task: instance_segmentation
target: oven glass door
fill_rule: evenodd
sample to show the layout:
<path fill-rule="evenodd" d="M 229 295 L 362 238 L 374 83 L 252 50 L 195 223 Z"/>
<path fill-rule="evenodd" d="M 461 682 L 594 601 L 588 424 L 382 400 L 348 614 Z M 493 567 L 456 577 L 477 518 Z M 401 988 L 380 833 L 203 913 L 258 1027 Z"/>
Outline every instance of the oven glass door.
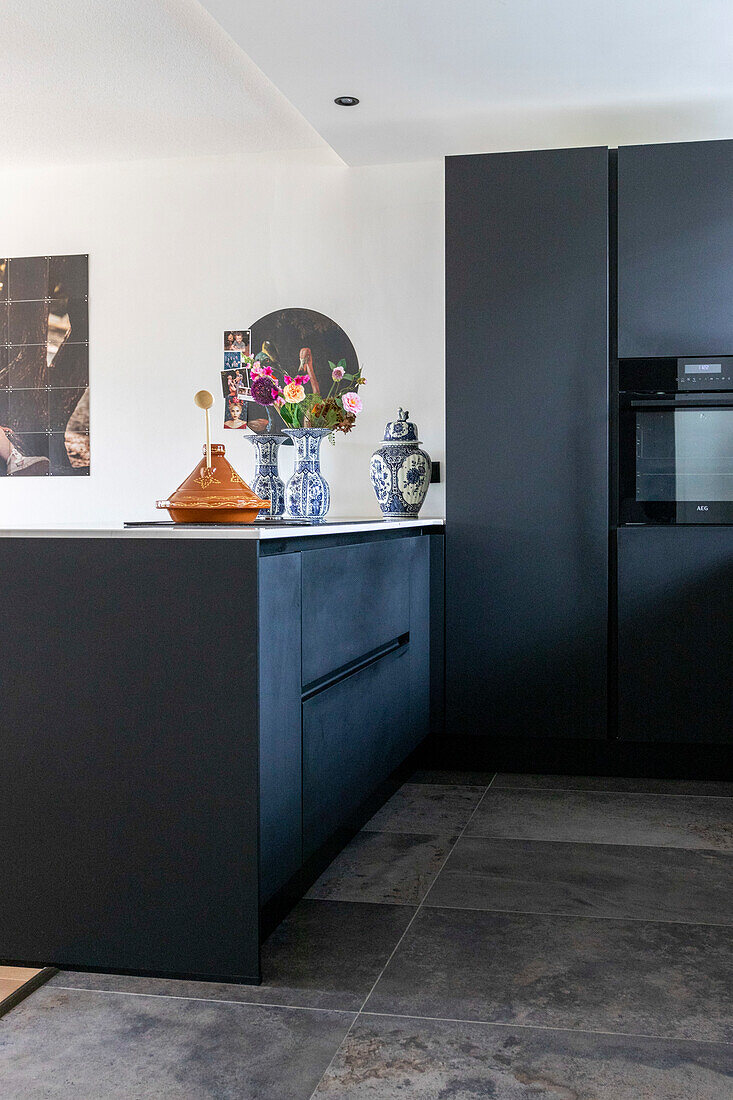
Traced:
<path fill-rule="evenodd" d="M 645 407 L 629 407 L 622 415 L 621 448 L 621 523 L 733 523 L 733 406 L 683 407 L 647 401 L 637 403 Z"/>

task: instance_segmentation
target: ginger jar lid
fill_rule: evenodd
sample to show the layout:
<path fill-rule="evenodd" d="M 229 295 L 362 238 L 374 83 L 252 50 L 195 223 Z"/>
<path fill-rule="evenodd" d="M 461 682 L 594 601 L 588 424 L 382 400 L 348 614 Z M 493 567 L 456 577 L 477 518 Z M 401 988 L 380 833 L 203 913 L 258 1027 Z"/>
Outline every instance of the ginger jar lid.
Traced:
<path fill-rule="evenodd" d="M 387 423 L 384 436 L 384 442 L 419 442 L 418 437 L 418 432 L 416 424 L 409 420 L 409 412 L 404 411 L 400 408 L 398 413 L 398 417 L 395 421 Z"/>

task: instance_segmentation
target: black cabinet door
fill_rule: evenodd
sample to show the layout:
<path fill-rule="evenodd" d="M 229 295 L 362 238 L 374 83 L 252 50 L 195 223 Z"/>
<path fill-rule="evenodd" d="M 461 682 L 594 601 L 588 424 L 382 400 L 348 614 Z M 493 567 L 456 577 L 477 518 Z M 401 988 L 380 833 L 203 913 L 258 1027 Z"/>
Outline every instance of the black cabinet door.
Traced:
<path fill-rule="evenodd" d="M 447 364 L 446 721 L 448 733 L 506 736 L 601 737 L 606 726 L 607 557 L 608 546 L 607 367 L 608 152 L 604 147 L 448 158 L 446 165 Z"/>
<path fill-rule="evenodd" d="M 414 746 L 411 740 L 405 744 L 411 730 L 410 645 L 406 645 L 303 702 L 303 851 L 306 859 L 326 842 L 339 827 L 347 825 L 353 820 L 361 804 L 400 763 Z"/>
<path fill-rule="evenodd" d="M 631 741 L 733 743 L 733 527 L 659 528 L 624 528 L 618 530 L 619 700 L 619 728 L 622 739 Z"/>
<path fill-rule="evenodd" d="M 700 142 L 624 147 L 618 151 L 618 337 L 620 358 L 721 354 L 733 354 L 733 141 Z"/>
<path fill-rule="evenodd" d="M 302 862 L 302 789 L 301 700 L 301 554 L 294 553 L 259 557 L 259 630 L 260 812 L 260 904 L 264 903 L 299 870 Z"/>

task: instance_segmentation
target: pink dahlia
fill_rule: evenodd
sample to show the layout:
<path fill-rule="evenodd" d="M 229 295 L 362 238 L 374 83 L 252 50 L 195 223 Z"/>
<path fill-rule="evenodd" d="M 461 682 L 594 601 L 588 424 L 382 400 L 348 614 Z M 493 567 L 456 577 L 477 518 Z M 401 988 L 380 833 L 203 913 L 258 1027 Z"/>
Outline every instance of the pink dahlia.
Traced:
<path fill-rule="evenodd" d="M 363 405 L 361 400 L 356 392 L 348 392 L 342 395 L 343 406 L 344 410 L 355 415 L 362 411 Z"/>

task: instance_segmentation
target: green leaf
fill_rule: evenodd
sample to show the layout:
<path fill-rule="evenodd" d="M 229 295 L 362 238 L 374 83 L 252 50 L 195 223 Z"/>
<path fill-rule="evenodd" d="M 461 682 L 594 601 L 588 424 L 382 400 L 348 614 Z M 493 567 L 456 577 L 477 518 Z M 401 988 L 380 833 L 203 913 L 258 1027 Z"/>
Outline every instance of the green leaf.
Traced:
<path fill-rule="evenodd" d="M 346 365 L 346 360 L 347 359 L 343 358 L 339 361 L 338 366 L 344 369 L 345 371 Z"/>

